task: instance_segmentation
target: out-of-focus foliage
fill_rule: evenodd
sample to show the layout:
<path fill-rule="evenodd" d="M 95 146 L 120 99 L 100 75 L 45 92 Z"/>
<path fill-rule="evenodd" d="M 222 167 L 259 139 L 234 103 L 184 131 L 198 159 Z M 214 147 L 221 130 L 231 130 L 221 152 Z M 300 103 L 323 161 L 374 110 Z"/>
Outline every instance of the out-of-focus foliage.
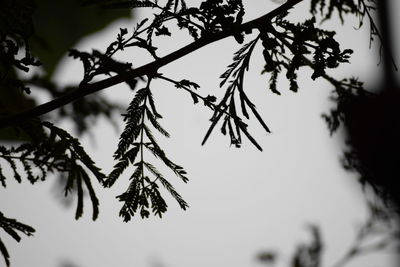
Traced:
<path fill-rule="evenodd" d="M 22 109 L 33 107 L 35 101 L 27 98 L 25 94 L 30 93 L 30 89 L 15 75 L 15 68 L 20 71 L 27 72 L 29 68 L 39 66 L 40 62 L 35 58 L 32 55 L 28 41 L 34 33 L 34 28 L 32 18 L 35 9 L 35 5 L 32 1 L 26 0 L 5 0 L 1 2 L 0 15 L 0 116 L 4 116 L 19 112 Z M 0 138 L 9 138 L 14 139 L 14 133 L 9 130 L 0 130 Z"/>
<path fill-rule="evenodd" d="M 76 213 L 77 220 L 83 214 L 83 192 L 82 183 L 86 184 L 93 206 L 93 219 L 95 220 L 98 215 L 98 201 L 93 188 L 88 174 L 88 170 L 95 176 L 100 183 L 103 183 L 105 176 L 86 153 L 78 140 L 65 131 L 48 122 L 41 122 L 40 126 L 32 126 L 25 128 L 27 136 L 32 138 L 30 143 L 25 143 L 17 147 L 13 147 L 7 148 L 0 145 L 0 158 L 6 162 L 12 170 L 14 178 L 17 182 L 21 183 L 24 175 L 30 183 L 34 184 L 39 181 L 44 181 L 49 173 L 59 173 L 66 178 L 65 195 L 69 194 L 73 187 L 77 187 L 78 199 L 78 205 Z M 6 177 L 3 173 L 0 166 L 0 182 L 3 187 L 6 187 Z"/>
<path fill-rule="evenodd" d="M 324 245 L 321 234 L 321 228 L 317 225 L 308 225 L 311 235 L 311 241 L 307 244 L 303 243 L 298 245 L 290 260 L 290 267 L 315 267 L 326 266 L 343 267 L 353 260 L 369 253 L 375 253 L 390 248 L 394 248 L 399 245 L 398 234 L 399 236 L 399 228 L 397 224 L 398 216 L 394 217 L 390 210 L 383 206 L 381 201 L 377 200 L 368 200 L 368 218 L 358 227 L 352 244 L 346 250 L 342 257 L 337 260 L 333 263 L 329 263 L 323 261 Z M 267 250 L 258 253 L 257 258 L 259 262 L 269 266 L 281 260 L 277 252 Z"/>
<path fill-rule="evenodd" d="M 32 108 L 36 106 L 36 100 L 33 96 L 31 87 L 39 88 L 46 91 L 50 96 L 56 98 L 69 92 L 69 88 L 61 88 L 50 80 L 55 68 L 63 55 L 81 39 L 92 33 L 102 29 L 116 19 L 130 16 L 131 10 L 119 10 L 107 12 L 98 7 L 81 7 L 81 1 L 11 0 L 5 0 L 0 2 L 0 117 L 5 117 Z M 43 181 L 51 174 L 57 174 L 65 184 L 64 188 L 66 196 L 76 191 L 78 202 L 76 212 L 76 218 L 82 217 L 85 186 L 93 206 L 93 219 L 97 218 L 99 210 L 99 204 L 88 173 L 92 173 L 102 184 L 104 176 L 83 149 L 78 140 L 65 131 L 48 122 L 32 121 L 21 121 L 17 127 L 4 128 L 0 130 L 0 139 L 10 141 L 19 141 L 12 146 L 1 144 L 0 149 L 0 184 L 6 188 L 6 182 L 10 175 L 19 183 L 26 179 L 33 184 L 39 181 Z M 120 110 L 119 106 L 100 96 L 90 96 L 89 99 L 77 101 L 70 106 L 66 106 L 58 110 L 55 119 L 69 118 L 74 122 L 79 133 L 86 131 L 91 119 L 103 115 L 110 119 L 113 112 Z M 29 236 L 34 232 L 33 228 L 23 224 L 13 219 L 9 219 L 0 214 L 0 227 L 12 236 L 15 240 L 20 241 L 20 237 L 13 229 L 18 230 Z M 29 72 L 39 67 L 46 72 L 44 76 L 36 75 L 27 80 L 17 72 Z M 9 266 L 9 255 L 4 244 L 0 240 L 0 250 Z"/>
<path fill-rule="evenodd" d="M 35 98 L 25 95 L 31 93 L 31 86 L 38 87 L 45 90 L 52 98 L 68 93 L 69 88 L 61 88 L 51 81 L 51 77 L 58 63 L 77 42 L 88 35 L 102 29 L 116 19 L 130 16 L 131 11 L 125 10 L 106 11 L 96 6 L 83 7 L 81 0 L 63 0 L 59 1 L 41 0 L 32 1 L 28 0 L 5 0 L 1 2 L 0 15 L 0 116 L 11 115 L 36 106 Z M 70 108 L 66 108 L 57 113 L 59 117 L 71 119 L 76 123 L 76 128 L 80 134 L 87 130 L 92 118 L 102 115 L 110 119 L 113 110 L 120 110 L 119 106 L 100 96 L 95 96 L 89 101 L 78 101 Z M 25 72 L 39 66 L 46 72 L 44 76 L 35 76 L 29 80 L 21 79 L 15 74 L 15 69 Z M 11 129 L 0 129 L 0 139 L 15 140 L 16 136 Z M 17 139 L 23 140 L 27 137 L 21 137 Z"/>
<path fill-rule="evenodd" d="M 95 32 L 101 30 L 112 22 L 118 19 L 130 17 L 130 10 L 105 10 L 96 6 L 83 6 L 83 0 L 60 0 L 56 1 L 48 0 L 35 0 L 36 6 L 35 10 L 32 15 L 35 34 L 31 40 L 31 45 L 33 53 L 38 57 L 43 64 L 42 66 L 45 70 L 48 76 L 52 75 L 61 58 L 67 54 L 68 50 L 72 48 L 80 40 Z"/>
<path fill-rule="evenodd" d="M 377 37 L 380 42 L 380 64 L 384 66 L 381 81 L 372 88 L 365 88 L 364 84 L 356 78 L 345 79 L 334 83 L 335 89 L 332 94 L 332 99 L 335 104 L 329 115 L 323 115 L 332 134 L 343 123 L 345 127 L 347 136 L 347 146 L 342 161 L 344 168 L 359 174 L 360 183 L 364 186 L 371 186 L 386 204 L 391 209 L 396 213 L 400 213 L 400 184 L 399 180 L 400 174 L 400 159 L 397 154 L 400 149 L 399 137 L 400 133 L 399 107 L 400 99 L 400 86 L 396 78 L 398 68 L 393 59 L 390 13 L 388 9 L 391 1 L 382 1 L 378 2 L 380 32 L 373 19 L 371 12 L 376 9 L 375 1 L 358 1 L 359 10 L 357 13 L 360 19 L 359 27 L 363 25 L 363 17 L 368 17 L 370 21 L 370 41 Z"/>

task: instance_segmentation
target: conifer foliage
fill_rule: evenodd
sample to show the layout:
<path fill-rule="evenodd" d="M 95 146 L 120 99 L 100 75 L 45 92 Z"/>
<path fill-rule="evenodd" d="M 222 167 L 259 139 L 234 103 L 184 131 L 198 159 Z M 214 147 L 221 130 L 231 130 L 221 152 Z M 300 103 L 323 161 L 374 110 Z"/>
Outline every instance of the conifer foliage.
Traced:
<path fill-rule="evenodd" d="M 261 46 L 265 65 L 262 73 L 267 76 L 269 91 L 279 95 L 278 78 L 283 72 L 290 85 L 288 89 L 294 92 L 298 92 L 297 71 L 305 66 L 312 69 L 311 79 L 323 78 L 333 84 L 335 96 L 342 99 L 351 91 L 364 92 L 362 86 L 353 79 L 338 80 L 328 75 L 327 70 L 349 61 L 352 50 L 342 49 L 335 39 L 335 32 L 321 29 L 317 17 L 330 20 L 336 9 L 342 21 L 344 13 L 359 17 L 361 27 L 366 16 L 371 24 L 371 37 L 380 36 L 370 14 L 375 8 L 375 0 L 311 0 L 310 17 L 301 23 L 293 23 L 287 17 L 289 10 L 303 0 L 290 0 L 265 15 L 244 23 L 245 7 L 241 0 L 209 0 L 199 1 L 198 6 L 190 6 L 183 0 L 91 0 L 81 1 L 82 5 L 95 5 L 107 9 L 150 9 L 153 15 L 140 21 L 131 29 L 121 28 L 116 38 L 104 51 L 94 50 L 90 52 L 70 49 L 69 56 L 82 62 L 83 74 L 79 85 L 62 93 L 56 90 L 56 86 L 46 76 L 23 80 L 15 70 L 27 71 L 41 64 L 29 48 L 29 40 L 34 33 L 31 17 L 35 9 L 30 0 L 7 0 L 0 5 L 0 89 L 10 96 L 12 92 L 18 92 L 24 100 L 32 100 L 30 85 L 48 90 L 55 99 L 39 106 L 24 106 L 25 112 L 16 112 L 0 100 L 0 127 L 14 134 L 17 145 L 0 145 L 0 183 L 5 188 L 11 176 L 19 183 L 25 179 L 33 184 L 46 179 L 52 172 L 65 180 L 65 195 L 76 192 L 78 201 L 75 216 L 77 220 L 83 213 L 84 190 L 88 193 L 93 209 L 93 221 L 98 217 L 99 203 L 90 176 L 95 177 L 101 186 L 109 188 L 126 175 L 130 186 L 116 198 L 123 203 L 119 214 L 126 223 L 139 213 L 143 219 L 153 215 L 162 217 L 168 207 L 163 190 L 168 192 L 183 210 L 190 206 L 175 189 L 169 177 L 159 171 L 159 166 L 164 165 L 185 184 L 188 180 L 187 174 L 183 167 L 175 163 L 160 146 L 153 132 L 167 138 L 169 134 L 160 123 L 162 118 L 153 95 L 153 79 L 159 79 L 189 94 L 195 105 L 201 101 L 212 112 L 210 126 L 203 140 L 203 145 L 219 123 L 222 134 L 227 135 L 232 145 L 240 148 L 245 138 L 258 149 L 262 149 L 248 127 L 248 121 L 254 117 L 267 134 L 271 131 L 247 93 L 252 88 L 246 88 L 245 75 L 249 68 L 257 46 Z M 110 120 L 110 110 L 118 108 L 108 100 L 92 94 L 119 83 L 125 83 L 133 91 L 133 99 L 122 116 L 125 126 L 114 154 L 115 164 L 109 175 L 105 175 L 95 164 L 75 137 L 50 122 L 39 120 L 40 116 L 54 110 L 63 110 L 55 115 L 63 120 L 77 113 L 77 117 L 89 115 L 92 106 L 94 117 L 105 113 Z M 199 85 L 186 79 L 177 81 L 159 71 L 164 66 L 204 46 L 230 36 L 234 37 L 240 47 L 233 57 L 233 61 L 220 76 L 220 86 L 225 92 L 221 100 L 212 95 L 203 96 L 199 91 Z M 186 32 L 192 38 L 193 42 L 167 55 L 159 55 L 155 40 L 159 38 L 173 38 L 176 29 Z M 34 228 L 5 217 L 0 212 L 0 226 L 16 240 L 20 239 L 15 230 L 31 236 Z M 132 48 L 149 54 L 154 61 L 142 66 L 134 66 L 135 62 L 121 62 L 115 57 Z M 343 115 L 340 106 L 324 117 L 333 131 L 339 126 Z M 73 120 L 83 132 L 90 130 L 85 119 Z M 9 255 L 0 239 L 0 250 L 9 266 Z M 64 106 L 74 101 L 72 110 L 67 112 Z M 89 95 L 93 104 L 87 105 L 83 97 Z M 144 88 L 136 89 L 144 83 Z"/>

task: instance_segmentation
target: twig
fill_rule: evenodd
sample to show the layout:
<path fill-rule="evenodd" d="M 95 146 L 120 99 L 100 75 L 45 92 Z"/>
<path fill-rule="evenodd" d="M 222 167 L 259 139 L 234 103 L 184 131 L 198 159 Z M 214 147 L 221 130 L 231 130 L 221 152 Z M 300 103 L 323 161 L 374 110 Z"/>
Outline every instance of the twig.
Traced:
<path fill-rule="evenodd" d="M 128 71 L 124 75 L 119 74 L 103 80 L 89 84 L 82 85 L 73 91 L 65 95 L 31 109 L 26 110 L 20 113 L 8 116 L 0 119 L 0 128 L 8 127 L 22 123 L 27 120 L 43 115 L 61 107 L 87 95 L 94 93 L 113 86 L 128 80 L 134 79 L 143 76 L 147 74 L 156 73 L 158 69 L 211 43 L 215 42 L 233 35 L 238 31 L 244 32 L 248 32 L 253 29 L 262 27 L 269 23 L 271 19 L 288 10 L 304 0 L 288 0 L 288 1 L 270 12 L 258 18 L 243 24 L 234 30 L 232 29 L 209 35 L 198 40 L 190 44 L 159 59 L 135 69 Z"/>

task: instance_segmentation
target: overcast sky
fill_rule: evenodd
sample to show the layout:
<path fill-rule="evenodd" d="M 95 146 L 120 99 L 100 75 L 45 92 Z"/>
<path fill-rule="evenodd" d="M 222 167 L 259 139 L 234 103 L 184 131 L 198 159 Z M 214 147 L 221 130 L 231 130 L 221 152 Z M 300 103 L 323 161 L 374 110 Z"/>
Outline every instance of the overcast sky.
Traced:
<path fill-rule="evenodd" d="M 211 113 L 203 104 L 194 105 L 189 95 L 162 81 L 154 81 L 153 88 L 159 111 L 164 118 L 161 122 L 171 134 L 171 139 L 159 141 L 172 159 L 188 171 L 190 180 L 186 185 L 172 175 L 168 179 L 191 205 L 187 211 L 182 211 L 172 199 L 168 198 L 169 209 L 163 218 L 135 219 L 125 224 L 118 215 L 120 204 L 114 197 L 126 190 L 128 174 L 120 179 L 111 190 L 97 187 L 101 204 L 100 217 L 95 223 L 91 221 L 90 203 L 86 202 L 84 219 L 74 221 L 74 207 L 65 210 L 56 198 L 52 181 L 48 181 L 41 186 L 32 186 L 27 182 L 19 184 L 10 181 L 6 190 L 1 189 L 0 200 L 4 214 L 34 226 L 37 231 L 33 238 L 23 238 L 19 244 L 2 235 L 11 255 L 12 267 L 34 266 L 47 267 L 60 266 L 60 262 L 69 262 L 82 267 L 134 266 L 201 267 L 207 266 L 224 267 L 244 267 L 259 266 L 255 257 L 259 251 L 270 250 L 278 252 L 277 266 L 287 266 L 296 245 L 310 239 L 306 225 L 312 223 L 320 226 L 325 247 L 323 266 L 330 267 L 344 254 L 354 238 L 355 231 L 367 216 L 363 195 L 354 175 L 344 172 L 339 161 L 343 146 L 342 136 L 340 132 L 331 137 L 320 114 L 329 111 L 331 104 L 328 98 L 333 87 L 321 80 L 311 81 L 309 71 L 304 71 L 299 78 L 300 91 L 293 94 L 282 81 L 278 86 L 282 96 L 273 95 L 267 88 L 269 77 L 260 75 L 263 65 L 262 49 L 258 47 L 255 52 L 246 79 L 246 89 L 272 131 L 268 136 L 256 122 L 250 122 L 250 129 L 265 151 L 261 153 L 246 140 L 240 150 L 229 146 L 230 141 L 216 130 L 205 146 L 199 145 L 208 127 Z M 230 38 L 208 46 L 161 69 L 162 73 L 177 80 L 188 79 L 201 85 L 198 93 L 220 95 L 224 92 L 218 87 L 220 75 L 231 61 L 233 52 L 240 47 Z M 349 19 L 343 27 L 337 22 L 324 24 L 327 28 L 336 29 L 343 48 L 355 49 L 351 63 L 328 73 L 340 78 L 353 75 L 371 83 L 376 79 L 378 55 L 368 47 L 368 26 L 356 32 L 357 19 Z M 98 164 L 108 173 L 113 166 L 112 155 L 118 141 L 118 132 L 109 124 L 101 120 L 91 134 L 82 138 L 82 142 Z M 113 39 L 120 27 L 132 28 L 136 22 L 124 20 L 115 23 L 102 33 L 90 37 L 79 44 L 77 48 L 89 51 L 93 48 L 104 49 Z M 82 70 L 79 63 L 67 59 L 57 72 L 56 79 L 62 83 L 79 82 Z M 255 18 L 278 6 L 278 4 L 263 0 L 251 0 L 246 5 L 246 21 Z M 382 253 L 352 262 L 347 266 L 395 266 L 390 253 Z M 128 105 L 133 95 L 125 86 L 118 85 L 101 92 Z M 160 40 L 162 54 L 182 46 L 189 40 L 179 37 L 172 41 Z M 302 20 L 308 18 L 309 0 L 295 7 L 293 16 Z M 137 66 L 148 58 L 131 53 L 126 56 Z M 396 6 L 393 10 L 400 10 L 398 0 Z"/>

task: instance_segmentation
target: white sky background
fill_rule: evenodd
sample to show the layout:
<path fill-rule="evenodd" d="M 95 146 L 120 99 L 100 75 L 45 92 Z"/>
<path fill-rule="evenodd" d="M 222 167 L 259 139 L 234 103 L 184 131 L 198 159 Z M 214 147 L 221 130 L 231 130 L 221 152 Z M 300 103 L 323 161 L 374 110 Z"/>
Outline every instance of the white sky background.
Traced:
<path fill-rule="evenodd" d="M 246 88 L 273 133 L 266 135 L 255 121 L 250 124 L 250 130 L 265 150 L 261 153 L 246 140 L 240 150 L 229 146 L 229 140 L 216 129 L 205 146 L 199 145 L 209 125 L 210 111 L 200 103 L 194 106 L 190 95 L 163 81 L 155 81 L 152 87 L 160 113 L 165 117 L 161 122 L 171 134 L 170 140 L 158 139 L 170 158 L 185 168 L 189 174 L 190 182 L 185 184 L 171 174 L 169 180 L 190 204 L 188 211 L 181 211 L 175 201 L 168 197 L 169 210 L 162 219 L 152 217 L 144 220 L 138 217 L 124 224 L 118 214 L 121 205 L 114 197 L 127 189 L 129 172 L 118 181 L 112 189 L 97 188 L 101 206 L 99 220 L 91 222 L 91 204 L 86 200 L 84 219 L 74 220 L 74 206 L 66 211 L 56 199 L 53 184 L 49 179 L 43 186 L 32 186 L 27 182 L 18 185 L 10 179 L 6 190 L 1 189 L 0 201 L 4 214 L 34 226 L 37 231 L 34 237 L 22 239 L 19 244 L 2 235 L 10 253 L 13 267 L 32 266 L 48 267 L 59 266 L 61 261 L 69 261 L 82 267 L 133 266 L 202 267 L 206 266 L 231 267 L 260 266 L 255 257 L 258 252 L 270 249 L 279 253 L 277 266 L 289 266 L 289 260 L 297 244 L 309 240 L 308 223 L 314 223 L 320 226 L 325 247 L 323 266 L 329 267 L 344 254 L 353 240 L 355 231 L 367 214 L 363 196 L 354 176 L 345 172 L 339 162 L 343 147 L 340 132 L 331 138 L 321 114 L 329 111 L 330 104 L 328 97 L 333 87 L 321 80 L 311 82 L 309 70 L 299 77 L 299 93 L 291 93 L 283 82 L 278 86 L 281 96 L 274 95 L 267 89 L 269 77 L 259 75 L 264 63 L 260 46 L 255 52 L 246 79 Z M 177 80 L 188 79 L 202 85 L 198 93 L 221 95 L 224 91 L 218 88 L 219 76 L 231 62 L 233 52 L 239 48 L 232 37 L 206 47 L 161 69 L 166 76 Z M 327 28 L 336 29 L 343 48 L 354 48 L 352 63 L 328 72 L 338 78 L 354 75 L 371 82 L 376 77 L 378 56 L 368 46 L 368 23 L 364 30 L 354 31 L 357 21 L 351 18 L 343 28 L 338 22 L 326 24 Z M 93 130 L 93 135 L 82 138 L 82 142 L 99 165 L 108 173 L 114 164 L 111 158 L 119 139 L 116 130 L 102 120 Z M 104 49 L 115 37 L 120 26 L 131 29 L 134 23 L 125 20 L 114 23 L 104 33 L 94 35 L 78 45 L 79 49 L 88 51 L 92 48 Z M 60 68 L 56 76 L 61 83 L 79 82 L 82 70 L 79 62 L 72 62 L 69 58 Z M 347 266 L 395 266 L 391 253 L 380 253 L 352 262 Z M 278 6 L 273 1 L 253 0 L 246 4 L 246 21 L 257 17 Z M 103 91 L 107 96 L 117 98 L 127 105 L 134 95 L 124 86 L 116 86 Z M 165 37 L 160 51 L 171 51 L 184 45 L 186 39 L 168 41 Z M 294 14 L 301 20 L 308 18 L 309 0 L 295 7 Z M 128 54 L 128 61 L 133 60 L 135 67 L 147 59 Z M 400 10 L 398 0 L 396 6 L 391 10 Z"/>

